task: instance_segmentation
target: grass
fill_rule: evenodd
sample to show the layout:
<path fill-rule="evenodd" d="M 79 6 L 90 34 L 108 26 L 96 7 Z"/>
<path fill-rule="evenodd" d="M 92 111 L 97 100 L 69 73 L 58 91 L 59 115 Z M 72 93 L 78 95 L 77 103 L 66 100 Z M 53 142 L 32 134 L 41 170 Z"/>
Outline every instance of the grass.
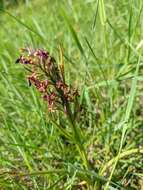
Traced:
<path fill-rule="evenodd" d="M 142 74 L 143 59 L 142 52 L 142 33 L 143 26 L 142 22 L 143 12 L 142 14 L 143 5 L 142 0 L 135 1 L 131 0 L 106 1 L 102 0 L 54 1 L 37 0 L 20 2 L 16 5 L 9 5 L 6 9 L 0 11 L 0 22 L 1 26 L 0 33 L 0 82 L 0 183 L 0 189 L 25 189 L 23 190 L 34 189 L 43 190 L 51 189 L 55 190 L 60 189 L 70 190 L 71 189 L 111 189 L 143 189 L 143 121 L 142 102 L 143 92 L 142 83 L 143 79 Z M 31 47 L 35 48 L 40 47 L 46 49 L 60 62 L 60 58 L 59 45 L 63 48 L 66 78 L 68 82 L 79 88 L 80 96 L 80 101 L 85 108 L 76 126 L 82 133 L 82 142 L 91 167 L 85 168 L 81 156 L 75 146 L 76 142 L 68 141 L 65 135 L 65 131 L 59 130 L 60 124 L 66 124 L 66 131 L 69 135 L 71 131 L 66 118 L 59 113 L 55 114 L 53 123 L 50 119 L 47 107 L 33 87 L 29 87 L 25 79 L 25 73 L 20 65 L 15 64 L 15 61 L 19 55 L 18 50 L 22 47 Z"/>

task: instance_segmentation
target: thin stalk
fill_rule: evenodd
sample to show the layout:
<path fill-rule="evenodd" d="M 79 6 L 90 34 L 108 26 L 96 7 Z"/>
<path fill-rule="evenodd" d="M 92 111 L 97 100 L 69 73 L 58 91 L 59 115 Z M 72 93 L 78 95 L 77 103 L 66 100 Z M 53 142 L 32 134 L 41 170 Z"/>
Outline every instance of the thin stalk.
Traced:
<path fill-rule="evenodd" d="M 66 109 L 69 122 L 71 125 L 74 135 L 76 142 L 76 146 L 78 151 L 81 156 L 84 166 L 86 169 L 89 169 L 89 165 L 87 157 L 86 152 L 83 145 L 81 141 L 81 138 L 78 130 L 77 129 L 76 125 L 75 124 L 74 118 L 72 116 L 71 110 L 68 102 L 66 100 Z"/>
<path fill-rule="evenodd" d="M 8 175 L 8 176 L 15 177 L 21 177 L 30 176 L 45 175 L 49 174 L 62 173 L 68 173 L 68 171 L 60 169 L 55 169 L 57 170 L 53 170 L 41 171 L 36 171 L 27 173 L 13 172 L 5 171 L 7 172 L 0 173 L 0 177 Z"/>

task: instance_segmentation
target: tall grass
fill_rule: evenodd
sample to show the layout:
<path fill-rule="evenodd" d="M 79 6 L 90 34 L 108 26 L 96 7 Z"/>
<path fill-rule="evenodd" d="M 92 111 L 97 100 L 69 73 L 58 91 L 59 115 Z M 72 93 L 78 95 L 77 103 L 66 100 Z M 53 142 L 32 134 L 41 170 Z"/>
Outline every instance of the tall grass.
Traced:
<path fill-rule="evenodd" d="M 0 30 L 0 82 L 0 140 L 1 144 L 0 149 L 0 189 L 39 189 L 43 190 L 52 189 L 92 189 L 143 189 L 143 176 L 142 172 L 143 168 L 143 132 L 142 127 L 143 123 L 142 100 L 142 80 L 143 82 L 142 71 L 143 62 L 142 55 L 142 11 L 143 5 L 142 0 L 135 1 L 131 0 L 108 1 L 102 0 L 57 1 L 35 0 L 24 3 L 20 3 L 15 7 L 1 9 L 0 16 L 1 29 Z M 67 121 L 66 117 L 59 112 L 54 115 L 54 122 L 51 121 L 47 107 L 44 102 L 40 100 L 40 96 L 33 87 L 29 87 L 25 79 L 26 74 L 20 66 L 14 63 L 18 56 L 18 50 L 22 47 L 43 48 L 48 50 L 56 59 L 60 64 L 59 45 L 63 48 L 63 57 L 65 64 L 65 75 L 67 82 L 79 88 L 80 98 L 80 102 L 84 108 L 80 113 L 80 119 L 77 123 L 77 127 L 82 133 L 82 143 L 84 147 L 90 167 L 85 168 L 81 156 L 75 147 L 75 143 L 66 138 L 62 129 L 63 125 L 67 133 L 71 135 L 71 129 Z"/>

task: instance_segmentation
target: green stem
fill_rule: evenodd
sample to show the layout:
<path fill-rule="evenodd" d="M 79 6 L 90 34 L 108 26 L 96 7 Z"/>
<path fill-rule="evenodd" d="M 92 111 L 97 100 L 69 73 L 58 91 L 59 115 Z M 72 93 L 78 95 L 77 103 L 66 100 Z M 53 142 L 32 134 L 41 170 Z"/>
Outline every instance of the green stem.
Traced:
<path fill-rule="evenodd" d="M 6 172 L 0 173 L 0 175 L 1 177 L 6 175 L 14 177 L 16 176 L 17 177 L 34 176 L 39 175 L 45 175 L 59 173 L 68 173 L 66 170 L 58 169 L 54 170 L 49 170 L 45 171 L 47 170 L 43 171 L 36 171 L 28 173 L 17 172 L 13 173 L 15 172 Z"/>
<path fill-rule="evenodd" d="M 68 102 L 66 102 L 66 108 L 68 119 L 71 125 L 74 135 L 76 143 L 77 149 L 82 159 L 84 167 L 87 169 L 89 169 L 89 165 L 87 157 L 86 152 L 82 143 L 81 138 L 79 131 L 78 132 L 76 125 L 75 127 L 75 122 L 71 112 L 71 110 Z"/>

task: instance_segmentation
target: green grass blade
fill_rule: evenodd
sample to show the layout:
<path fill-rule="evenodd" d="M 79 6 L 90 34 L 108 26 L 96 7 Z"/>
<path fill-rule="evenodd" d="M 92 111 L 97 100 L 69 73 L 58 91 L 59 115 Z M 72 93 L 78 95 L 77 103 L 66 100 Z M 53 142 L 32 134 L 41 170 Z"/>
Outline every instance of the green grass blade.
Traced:
<path fill-rule="evenodd" d="M 94 18 L 92 29 L 94 30 L 96 25 L 97 18 L 99 6 L 99 0 L 97 1 L 97 5 Z"/>
<path fill-rule="evenodd" d="M 19 19 L 18 18 L 7 11 L 3 9 L 0 9 L 1 12 L 3 12 L 8 15 L 16 21 L 21 25 L 23 26 L 30 31 L 36 35 L 42 40 L 43 40 L 43 36 L 42 36 L 37 32 L 26 24 Z"/>
<path fill-rule="evenodd" d="M 62 11 L 62 15 L 67 25 L 70 30 L 71 33 L 74 40 L 82 55 L 85 57 L 84 49 L 83 48 L 78 37 L 76 32 L 73 27 L 69 19 L 64 11 Z"/>
<path fill-rule="evenodd" d="M 115 164 L 114 164 L 109 177 L 109 180 L 104 189 L 104 190 L 108 190 L 109 189 L 109 185 L 111 180 L 117 164 L 119 160 L 123 145 L 126 131 L 128 127 L 128 123 L 130 116 L 133 106 L 134 101 L 136 96 L 137 86 L 137 81 L 139 69 L 140 63 L 140 58 L 139 56 L 138 60 L 135 73 L 134 76 L 134 78 L 132 80 L 131 88 L 129 96 L 126 110 L 125 115 L 124 122 L 122 128 L 122 134 L 120 144 L 119 151 L 117 156 L 115 160 Z"/>

